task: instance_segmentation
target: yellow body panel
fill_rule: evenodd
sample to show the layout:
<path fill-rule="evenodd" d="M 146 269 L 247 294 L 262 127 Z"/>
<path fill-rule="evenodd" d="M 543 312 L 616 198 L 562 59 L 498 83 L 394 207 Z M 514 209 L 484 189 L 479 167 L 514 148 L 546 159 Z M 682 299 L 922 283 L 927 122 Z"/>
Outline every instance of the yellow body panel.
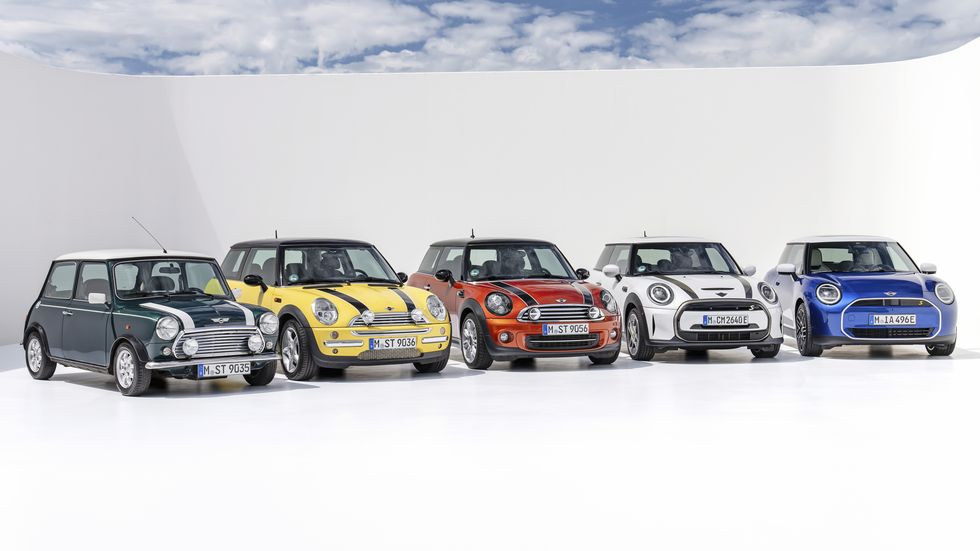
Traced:
<path fill-rule="evenodd" d="M 370 350 L 369 339 L 373 338 L 417 336 L 417 350 L 423 354 L 444 351 L 449 348 L 451 332 L 448 313 L 444 322 L 436 320 L 426 307 L 426 298 L 432 294 L 416 287 L 356 283 L 336 285 L 284 286 L 269 286 L 265 292 L 260 287 L 245 285 L 241 280 L 228 280 L 229 285 L 237 296 L 238 302 L 264 306 L 282 317 L 282 311 L 289 306 L 295 307 L 305 318 L 303 324 L 311 327 L 319 352 L 325 356 L 340 359 L 350 359 L 356 365 L 358 355 Z M 421 309 L 428 322 L 402 325 L 379 325 L 350 327 L 350 323 L 362 313 L 353 305 L 316 287 L 337 291 L 361 303 L 376 314 L 395 312 L 409 312 L 406 303 L 393 289 L 397 289 L 409 297 L 417 309 Z M 332 325 L 324 325 L 313 315 L 312 304 L 316 298 L 324 298 L 331 301 L 338 310 L 338 321 Z M 347 344 L 339 347 L 331 341 L 360 341 L 360 345 Z M 422 342 L 431 339 L 439 342 Z"/>

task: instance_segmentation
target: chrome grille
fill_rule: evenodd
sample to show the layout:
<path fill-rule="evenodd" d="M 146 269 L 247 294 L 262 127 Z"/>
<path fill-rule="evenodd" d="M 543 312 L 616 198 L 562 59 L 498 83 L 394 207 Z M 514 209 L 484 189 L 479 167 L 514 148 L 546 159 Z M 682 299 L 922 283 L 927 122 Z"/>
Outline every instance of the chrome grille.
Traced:
<path fill-rule="evenodd" d="M 380 360 L 403 359 L 412 359 L 421 357 L 423 355 L 415 348 L 409 348 L 405 349 L 370 350 L 362 352 L 358 355 L 358 359 L 363 360 Z"/>
<path fill-rule="evenodd" d="M 523 309 L 518 315 L 517 320 L 528 322 L 532 321 L 528 316 L 527 312 L 532 308 L 537 308 L 541 313 L 541 317 L 535 323 L 546 322 L 569 321 L 598 321 L 602 318 L 596 319 L 589 318 L 588 313 L 590 306 L 582 304 L 570 305 L 564 305 L 537 305 Z"/>
<path fill-rule="evenodd" d="M 190 338 L 196 339 L 199 346 L 198 351 L 194 354 L 193 358 L 203 358 L 225 356 L 245 355 L 250 354 L 247 344 L 248 338 L 257 333 L 256 328 L 246 327 L 224 328 L 218 330 L 210 330 L 192 331 L 184 333 L 180 336 L 173 347 L 175 355 L 178 359 L 187 358 L 187 355 L 183 353 L 183 343 Z"/>
<path fill-rule="evenodd" d="M 357 327 L 395 325 L 415 325 L 409 312 L 375 312 L 375 316 L 373 322 L 369 325 L 364 322 L 361 316 L 355 317 L 350 324 L 350 326 Z"/>

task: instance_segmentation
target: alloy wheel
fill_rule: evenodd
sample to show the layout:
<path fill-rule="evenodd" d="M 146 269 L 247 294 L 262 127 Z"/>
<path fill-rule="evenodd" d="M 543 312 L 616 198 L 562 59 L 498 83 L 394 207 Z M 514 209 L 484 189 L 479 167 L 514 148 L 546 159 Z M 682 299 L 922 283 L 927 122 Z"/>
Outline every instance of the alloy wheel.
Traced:
<path fill-rule="evenodd" d="M 28 366 L 31 372 L 37 373 L 41 368 L 43 357 L 43 353 L 39 339 L 36 337 L 32 337 L 28 345 Z"/>
<path fill-rule="evenodd" d="M 808 331 L 806 315 L 803 308 L 798 308 L 796 315 L 796 338 L 799 349 L 803 350 L 807 346 Z"/>
<path fill-rule="evenodd" d="M 115 374 L 120 386 L 127 389 L 133 384 L 135 372 L 135 363 L 131 352 L 126 349 L 121 349 L 117 355 L 115 365 Z"/>
<path fill-rule="evenodd" d="M 281 351 L 283 367 L 286 372 L 291 373 L 295 372 L 298 367 L 300 359 L 299 342 L 298 336 L 295 330 L 291 327 L 287 327 L 283 334 L 281 346 Z"/>
<path fill-rule="evenodd" d="M 461 344 L 462 353 L 467 363 L 471 363 L 476 360 L 477 352 L 477 328 L 472 318 L 467 318 L 463 325 Z"/>
<path fill-rule="evenodd" d="M 639 342 L 639 321 L 635 310 L 632 310 L 627 323 L 627 342 L 628 350 L 631 355 L 635 355 L 637 353 Z"/>

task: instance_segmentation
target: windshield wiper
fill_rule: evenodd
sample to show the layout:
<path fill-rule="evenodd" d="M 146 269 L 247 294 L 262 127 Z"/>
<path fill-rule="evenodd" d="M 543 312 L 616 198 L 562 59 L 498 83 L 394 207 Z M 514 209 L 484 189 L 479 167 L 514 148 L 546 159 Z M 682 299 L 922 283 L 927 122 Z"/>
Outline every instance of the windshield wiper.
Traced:
<path fill-rule="evenodd" d="M 386 278 L 366 277 L 368 278 L 357 278 L 349 280 L 349 282 L 354 283 L 370 282 L 375 283 L 385 283 L 398 285 L 400 282 L 392 280 Z"/>

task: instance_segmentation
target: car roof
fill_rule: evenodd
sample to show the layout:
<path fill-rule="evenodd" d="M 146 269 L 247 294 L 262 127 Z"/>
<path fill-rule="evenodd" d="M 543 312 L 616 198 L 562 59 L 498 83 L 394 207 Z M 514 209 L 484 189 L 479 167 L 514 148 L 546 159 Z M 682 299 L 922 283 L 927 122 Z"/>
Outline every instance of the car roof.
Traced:
<path fill-rule="evenodd" d="M 468 237 L 464 238 L 451 239 L 434 242 L 429 246 L 436 247 L 478 245 L 494 245 L 517 244 L 525 244 L 554 245 L 551 242 L 542 240 L 525 238 L 473 238 Z"/>
<path fill-rule="evenodd" d="M 646 237 L 633 237 L 607 243 L 606 246 L 613 245 L 656 243 L 717 243 L 720 241 L 705 238 L 689 236 L 650 236 Z"/>
<path fill-rule="evenodd" d="M 129 259 L 150 258 L 189 258 L 215 260 L 212 256 L 200 253 L 181 251 L 169 251 L 165 252 L 160 249 L 107 249 L 101 250 L 82 251 L 64 254 L 56 258 L 55 261 L 78 260 L 95 260 L 99 261 Z"/>
<path fill-rule="evenodd" d="M 848 242 L 852 241 L 859 242 L 875 241 L 890 242 L 896 242 L 896 240 L 890 237 L 869 235 L 820 235 L 803 237 L 789 241 L 788 243 L 801 243 L 805 244 L 827 242 Z"/>
<path fill-rule="evenodd" d="M 372 244 L 364 241 L 346 239 L 328 238 L 274 238 L 272 239 L 262 239 L 245 241 L 234 244 L 231 248 L 279 247 L 280 246 L 315 246 L 319 245 L 346 246 L 373 246 Z"/>

